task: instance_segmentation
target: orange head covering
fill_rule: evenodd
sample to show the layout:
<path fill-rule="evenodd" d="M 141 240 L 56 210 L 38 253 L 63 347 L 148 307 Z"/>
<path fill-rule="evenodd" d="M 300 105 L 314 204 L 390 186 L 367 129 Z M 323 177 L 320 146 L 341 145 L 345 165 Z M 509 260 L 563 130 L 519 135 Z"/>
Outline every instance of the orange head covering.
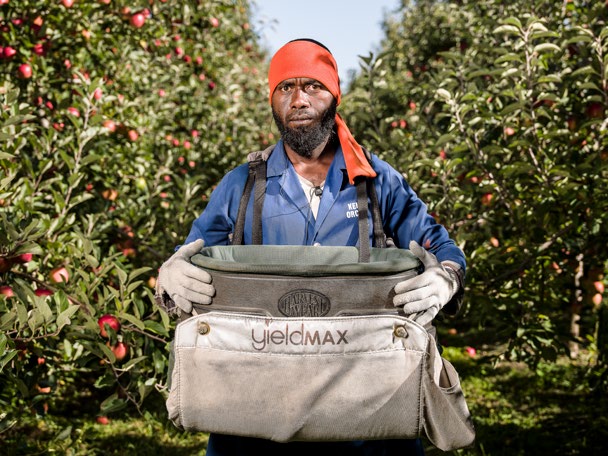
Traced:
<path fill-rule="evenodd" d="M 277 51 L 270 62 L 268 80 L 270 92 L 270 102 L 277 85 L 286 79 L 297 78 L 310 78 L 321 82 L 335 98 L 339 106 L 341 99 L 341 94 L 337 64 L 331 53 L 319 43 L 310 40 L 302 39 L 289 42 Z M 355 178 L 359 176 L 375 177 L 376 173 L 369 163 L 361 147 L 354 138 L 340 115 L 336 114 L 336 128 L 340 144 L 342 148 L 350 183 L 354 183 Z"/>

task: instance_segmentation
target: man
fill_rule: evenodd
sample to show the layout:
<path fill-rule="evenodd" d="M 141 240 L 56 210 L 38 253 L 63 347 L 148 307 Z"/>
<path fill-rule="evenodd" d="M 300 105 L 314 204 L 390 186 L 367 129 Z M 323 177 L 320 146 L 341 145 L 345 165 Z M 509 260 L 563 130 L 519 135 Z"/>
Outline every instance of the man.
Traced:
<path fill-rule="evenodd" d="M 372 178 L 380 204 L 384 231 L 397 247 L 410 249 L 424 264 L 424 272 L 395 286 L 394 306 L 403 306 L 404 314 L 416 316 L 416 322 L 428 326 L 441 309 L 449 313 L 457 312 L 462 293 L 465 265 L 464 254 L 449 237 L 447 231 L 428 214 L 426 207 L 396 170 L 374 155 L 370 161 L 349 131 L 344 121 L 336 112 L 341 96 L 336 62 L 327 48 L 314 40 L 302 39 L 288 42 L 272 57 L 268 77 L 271 108 L 281 137 L 267 160 L 266 191 L 262 216 L 262 238 L 265 245 L 309 245 L 352 246 L 358 244 L 357 197 L 354 181 L 360 176 Z M 193 304 L 211 304 L 215 292 L 210 275 L 189 263 L 189 258 L 205 246 L 230 244 L 235 229 L 238 208 L 248 174 L 248 165 L 242 165 L 228 173 L 217 187 L 202 215 L 194 222 L 185 244 L 160 268 L 157 294 L 165 306 L 190 313 Z M 211 434 L 207 455 L 280 454 L 401 455 L 423 453 L 419 440 L 387 440 L 383 441 L 279 443 L 258 439 Z M 244 244 L 252 244 L 251 215 L 249 206 L 244 234 Z"/>

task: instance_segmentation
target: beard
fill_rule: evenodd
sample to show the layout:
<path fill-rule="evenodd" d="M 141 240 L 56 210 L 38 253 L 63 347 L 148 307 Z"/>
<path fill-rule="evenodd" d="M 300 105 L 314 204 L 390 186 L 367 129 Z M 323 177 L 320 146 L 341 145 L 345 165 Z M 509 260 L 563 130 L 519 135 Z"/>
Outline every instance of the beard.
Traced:
<path fill-rule="evenodd" d="M 272 111 L 274 119 L 284 142 L 299 155 L 305 158 L 311 158 L 314 150 L 323 143 L 328 141 L 333 132 L 337 107 L 337 103 L 334 99 L 332 104 L 322 115 L 320 121 L 306 126 L 291 128 L 287 126 L 283 123 L 278 114 L 274 109 Z"/>

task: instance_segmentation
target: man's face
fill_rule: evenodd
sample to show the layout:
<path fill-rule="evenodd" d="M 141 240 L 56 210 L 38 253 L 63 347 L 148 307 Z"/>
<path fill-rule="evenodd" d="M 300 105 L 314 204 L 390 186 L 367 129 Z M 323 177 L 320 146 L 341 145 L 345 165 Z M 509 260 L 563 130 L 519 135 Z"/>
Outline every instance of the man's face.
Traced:
<path fill-rule="evenodd" d="M 272 110 L 274 119 L 284 141 L 292 149 L 302 157 L 310 158 L 314 149 L 327 140 L 334 127 L 337 104 L 332 94 L 318 81 L 308 78 L 293 78 L 281 82 L 275 90 L 272 96 Z"/>

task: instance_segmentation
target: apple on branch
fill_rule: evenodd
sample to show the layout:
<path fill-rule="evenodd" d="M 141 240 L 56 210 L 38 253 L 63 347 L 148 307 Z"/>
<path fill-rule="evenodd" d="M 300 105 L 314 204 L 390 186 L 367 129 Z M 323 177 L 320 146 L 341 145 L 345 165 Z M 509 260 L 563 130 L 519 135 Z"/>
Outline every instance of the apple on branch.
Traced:
<path fill-rule="evenodd" d="M 108 338 L 109 336 L 105 327 L 106 323 L 110 327 L 116 332 L 120 331 L 121 325 L 117 317 L 111 314 L 105 314 L 98 319 L 98 323 L 100 330 L 101 337 Z"/>
<path fill-rule="evenodd" d="M 65 282 L 67 283 L 69 279 L 69 273 L 65 267 L 64 266 L 60 266 L 60 267 L 55 268 L 51 271 L 49 276 L 51 281 L 55 283 L 61 283 Z"/>

